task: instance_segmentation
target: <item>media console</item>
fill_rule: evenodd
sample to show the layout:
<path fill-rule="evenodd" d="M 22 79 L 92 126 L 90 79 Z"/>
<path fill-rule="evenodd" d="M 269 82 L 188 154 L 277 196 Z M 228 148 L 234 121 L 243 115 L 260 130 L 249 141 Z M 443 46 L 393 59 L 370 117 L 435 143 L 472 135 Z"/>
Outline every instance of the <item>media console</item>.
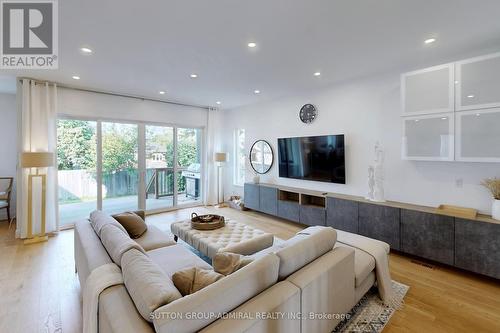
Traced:
<path fill-rule="evenodd" d="M 325 193 L 270 184 L 262 184 L 246 183 L 244 187 L 245 207 L 251 209 L 310 226 L 317 225 L 327 226 L 381 240 L 390 244 L 391 248 L 399 251 L 495 278 L 500 280 L 500 222 L 485 215 L 479 215 L 473 220 L 438 213 L 435 208 L 388 201 L 383 203 L 371 202 L 361 197 L 331 193 Z"/>

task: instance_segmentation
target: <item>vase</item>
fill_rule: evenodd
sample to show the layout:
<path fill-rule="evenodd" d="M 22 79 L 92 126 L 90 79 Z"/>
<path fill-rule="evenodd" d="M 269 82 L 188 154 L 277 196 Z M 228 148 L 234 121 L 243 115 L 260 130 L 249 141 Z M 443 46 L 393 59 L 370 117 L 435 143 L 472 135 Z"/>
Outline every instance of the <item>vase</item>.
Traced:
<path fill-rule="evenodd" d="M 500 220 L 500 200 L 493 199 L 492 211 L 492 215 L 493 219 Z"/>

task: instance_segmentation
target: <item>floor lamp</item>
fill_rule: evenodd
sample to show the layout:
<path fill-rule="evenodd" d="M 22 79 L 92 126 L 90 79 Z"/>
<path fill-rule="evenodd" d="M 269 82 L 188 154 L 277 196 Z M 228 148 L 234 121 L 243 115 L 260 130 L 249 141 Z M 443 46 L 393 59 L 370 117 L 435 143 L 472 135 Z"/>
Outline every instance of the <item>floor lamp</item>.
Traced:
<path fill-rule="evenodd" d="M 224 202 L 224 187 L 222 182 L 222 202 L 221 204 L 220 197 L 220 189 L 221 185 L 220 178 L 222 170 L 223 165 L 227 160 L 227 154 L 223 152 L 219 152 L 215 154 L 214 158 L 216 163 L 218 163 L 217 176 L 217 184 L 218 184 L 217 188 L 218 192 L 217 197 L 217 203 L 218 203 L 217 207 L 220 208 L 226 207 L 225 203 Z"/>
<path fill-rule="evenodd" d="M 24 242 L 24 244 L 28 244 L 41 242 L 49 240 L 46 234 L 46 175 L 39 172 L 39 168 L 45 168 L 54 166 L 55 162 L 54 153 L 44 152 L 23 152 L 21 155 L 21 167 L 30 169 L 30 172 L 28 176 L 28 219 L 27 238 Z M 33 179 L 40 179 L 41 190 L 40 209 L 40 214 L 41 226 L 40 233 L 36 235 L 33 235 Z M 32 174 L 31 169 L 36 167 L 36 173 Z"/>

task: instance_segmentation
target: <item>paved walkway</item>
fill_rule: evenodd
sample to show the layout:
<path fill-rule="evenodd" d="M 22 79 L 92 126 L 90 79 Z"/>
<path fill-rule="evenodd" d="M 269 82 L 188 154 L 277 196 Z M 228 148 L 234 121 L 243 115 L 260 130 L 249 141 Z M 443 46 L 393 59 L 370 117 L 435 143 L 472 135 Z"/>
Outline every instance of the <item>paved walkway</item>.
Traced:
<path fill-rule="evenodd" d="M 78 202 L 59 205 L 59 217 L 60 225 L 70 224 L 81 219 L 87 218 L 93 210 L 97 209 L 97 201 L 87 201 L 83 202 Z M 110 214 L 114 214 L 126 211 L 138 209 L 138 201 L 137 196 L 124 196 L 126 197 L 111 198 L 103 200 L 103 210 Z M 164 197 L 160 199 L 155 199 L 151 198 L 146 200 L 146 208 L 149 210 L 164 208 L 168 208 L 173 206 L 173 197 Z M 178 196 L 179 204 L 183 204 L 198 201 L 183 194 Z"/>

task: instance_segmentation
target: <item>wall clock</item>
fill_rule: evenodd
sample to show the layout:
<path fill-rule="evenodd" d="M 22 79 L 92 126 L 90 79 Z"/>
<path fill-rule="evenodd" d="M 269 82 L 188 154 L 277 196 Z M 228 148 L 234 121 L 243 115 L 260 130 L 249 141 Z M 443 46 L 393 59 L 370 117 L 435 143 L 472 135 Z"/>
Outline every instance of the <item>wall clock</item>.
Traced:
<path fill-rule="evenodd" d="M 317 111 L 313 104 L 306 104 L 300 109 L 299 116 L 302 122 L 308 124 L 312 122 L 317 116 Z"/>

